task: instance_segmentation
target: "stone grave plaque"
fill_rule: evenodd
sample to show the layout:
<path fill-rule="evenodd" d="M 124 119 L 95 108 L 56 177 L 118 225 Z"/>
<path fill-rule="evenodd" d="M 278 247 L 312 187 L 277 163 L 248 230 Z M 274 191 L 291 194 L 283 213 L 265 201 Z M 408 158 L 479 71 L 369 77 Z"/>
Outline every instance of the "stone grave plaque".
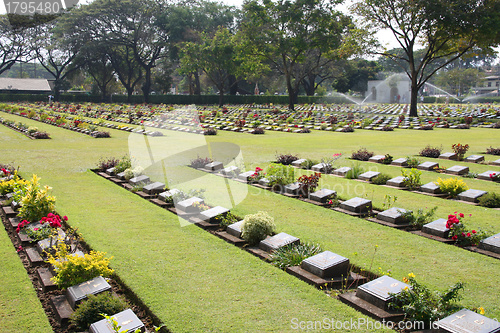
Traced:
<path fill-rule="evenodd" d="M 199 209 L 198 208 L 193 206 L 193 204 L 197 202 L 201 204 L 204 204 L 204 200 L 200 198 L 196 197 L 192 197 L 192 198 L 187 199 L 176 203 L 175 205 L 177 209 L 186 213 L 195 213 L 199 211 Z"/>
<path fill-rule="evenodd" d="M 287 194 L 294 195 L 298 195 L 301 187 L 300 184 L 301 183 L 296 182 L 295 183 L 289 184 L 284 186 L 285 192 Z"/>
<path fill-rule="evenodd" d="M 393 178 L 387 181 L 386 185 L 391 186 L 398 187 L 402 188 L 407 186 L 405 186 L 404 178 L 406 177 L 400 176 Z"/>
<path fill-rule="evenodd" d="M 491 319 L 467 309 L 463 309 L 437 322 L 438 327 L 445 332 L 452 333 L 493 333 L 500 332 L 500 324 L 498 321 Z"/>
<path fill-rule="evenodd" d="M 492 165 L 495 165 L 500 166 L 500 159 L 498 159 L 496 160 L 491 162 Z"/>
<path fill-rule="evenodd" d="M 447 220 L 442 218 L 439 218 L 439 219 L 429 223 L 425 224 L 422 228 L 422 232 L 428 234 L 436 236 L 447 239 L 449 234 L 450 229 L 446 228 Z"/>
<path fill-rule="evenodd" d="M 485 239 L 480 242 L 479 247 L 485 250 L 496 253 L 500 254 L 500 233 L 497 234 L 492 236 Z"/>
<path fill-rule="evenodd" d="M 407 159 L 405 158 L 399 158 L 397 159 L 392 161 L 391 164 L 393 165 L 400 166 L 402 167 L 407 166 Z"/>
<path fill-rule="evenodd" d="M 148 176 L 144 175 L 139 175 L 141 176 L 134 177 L 129 180 L 129 184 L 134 185 L 144 185 L 149 183 L 150 182 L 150 178 Z"/>
<path fill-rule="evenodd" d="M 487 171 L 477 175 L 477 177 L 478 179 L 491 181 L 493 180 L 492 177 L 499 175 L 500 175 L 500 172 L 495 171 L 491 171 L 489 170 Z M 490 175 L 493 175 L 491 178 Z"/>
<path fill-rule="evenodd" d="M 221 174 L 225 175 L 226 176 L 231 176 L 236 175 L 240 173 L 240 169 L 238 167 L 234 166 L 230 166 L 221 170 Z"/>
<path fill-rule="evenodd" d="M 293 167 L 301 168 L 303 163 L 307 162 L 307 160 L 305 159 L 299 159 L 291 163 Z"/>
<path fill-rule="evenodd" d="M 469 173 L 469 167 L 464 166 L 460 166 L 456 165 L 457 166 L 453 166 L 447 169 L 446 168 L 446 173 L 456 175 L 464 175 L 468 173 Z"/>
<path fill-rule="evenodd" d="M 345 177 L 345 175 L 352 169 L 349 167 L 342 167 L 333 171 L 333 174 L 336 175 L 340 176 Z"/>
<path fill-rule="evenodd" d="M 478 201 L 479 198 L 487 193 L 486 191 L 471 189 L 470 189 L 458 194 L 458 199 L 461 200 L 469 202 L 478 202 L 479 200 Z"/>
<path fill-rule="evenodd" d="M 386 157 L 383 155 L 377 155 L 373 156 L 369 158 L 369 162 L 382 163 L 382 160 Z"/>
<path fill-rule="evenodd" d="M 180 193 L 181 191 L 177 189 L 172 189 L 168 191 L 165 191 L 159 194 L 159 198 L 163 201 L 167 202 L 171 202 L 172 200 L 168 199 L 171 198 L 176 194 Z"/>
<path fill-rule="evenodd" d="M 228 226 L 226 230 L 227 233 L 233 236 L 240 238 L 241 236 L 242 231 L 241 228 L 243 224 L 244 221 L 242 220 Z"/>
<path fill-rule="evenodd" d="M 41 254 L 46 250 L 50 248 L 51 246 L 51 237 L 38 241 L 36 247 L 38 252 Z M 57 233 L 58 231 L 58 236 L 56 237 L 52 237 L 52 246 L 55 246 L 57 243 L 57 238 L 62 239 L 64 239 L 66 236 L 65 232 L 60 228 L 58 228 Z"/>
<path fill-rule="evenodd" d="M 355 197 L 340 204 L 340 208 L 354 213 L 367 213 L 371 211 L 372 209 L 372 202 L 369 200 L 357 197 Z"/>
<path fill-rule="evenodd" d="M 248 171 L 243 173 L 242 173 L 238 175 L 238 179 L 245 182 L 248 182 L 252 176 L 255 172 L 253 171 Z"/>
<path fill-rule="evenodd" d="M 457 154 L 452 152 L 448 152 L 440 154 L 438 158 L 442 159 L 455 160 L 457 159 Z"/>
<path fill-rule="evenodd" d="M 312 166 L 311 170 L 317 172 L 325 172 L 325 169 L 329 166 L 325 163 L 321 163 L 317 164 L 313 166 Z"/>
<path fill-rule="evenodd" d="M 349 269 L 349 259 L 329 251 L 325 251 L 323 252 L 308 258 L 302 261 L 301 268 L 316 275 L 325 279 L 336 277 L 347 276 Z"/>
<path fill-rule="evenodd" d="M 110 317 L 115 320 L 121 328 L 120 332 L 129 333 L 135 332 L 138 328 L 139 329 L 144 332 L 145 328 L 142 322 L 130 308 L 125 310 Z M 113 329 L 112 324 L 105 319 L 99 321 L 92 324 L 89 329 L 89 333 L 110 333 L 114 332 Z"/>
<path fill-rule="evenodd" d="M 223 164 L 224 163 L 215 161 L 213 162 L 208 164 L 203 167 L 206 169 L 212 171 L 217 171 L 223 169 Z"/>
<path fill-rule="evenodd" d="M 165 184 L 160 182 L 154 182 L 143 187 L 143 190 L 145 193 L 155 195 L 153 194 L 158 194 L 164 191 L 165 187 Z"/>
<path fill-rule="evenodd" d="M 406 287 L 411 287 L 404 283 L 386 275 L 371 281 L 358 287 L 356 294 L 356 296 L 378 307 L 383 309 L 387 309 L 389 303 L 392 298 L 390 293 L 394 294 L 398 294 Z"/>
<path fill-rule="evenodd" d="M 111 167 L 113 168 L 109 168 L 106 170 L 106 174 L 110 175 L 114 175 L 115 173 L 115 167 Z"/>
<path fill-rule="evenodd" d="M 484 156 L 480 155 L 471 155 L 467 157 L 463 160 L 466 162 L 479 163 L 484 161 Z"/>
<path fill-rule="evenodd" d="M 332 197 L 336 196 L 336 191 L 328 189 L 322 189 L 308 195 L 310 200 L 322 203 L 326 203 L 329 198 Z"/>
<path fill-rule="evenodd" d="M 266 178 L 261 178 L 258 183 L 260 185 L 265 187 L 269 187 L 270 181 Z"/>
<path fill-rule="evenodd" d="M 95 295 L 105 291 L 111 290 L 111 286 L 107 282 L 102 276 L 98 276 L 98 277 L 82 283 L 69 287 L 66 292 L 67 298 L 72 308 L 75 309 L 78 304 L 90 294 Z"/>
<path fill-rule="evenodd" d="M 265 251 L 270 253 L 284 246 L 286 246 L 292 244 L 298 244 L 300 241 L 300 239 L 296 237 L 290 235 L 283 232 L 282 232 L 274 236 L 270 237 L 269 237 L 259 243 L 259 248 Z"/>
<path fill-rule="evenodd" d="M 431 171 L 436 168 L 440 166 L 439 165 L 437 162 L 423 162 L 416 167 L 420 170 Z"/>
<path fill-rule="evenodd" d="M 358 178 L 361 180 L 370 181 L 374 178 L 378 176 L 381 173 L 379 172 L 373 171 L 369 171 L 362 174 L 360 174 Z"/>
<path fill-rule="evenodd" d="M 214 218 L 220 215 L 221 215 L 225 214 L 229 212 L 229 209 L 220 206 L 216 206 L 200 213 L 200 219 L 212 223 L 214 223 Z"/>
<path fill-rule="evenodd" d="M 401 208 L 393 207 L 389 209 L 384 211 L 377 214 L 377 219 L 383 221 L 388 222 L 394 224 L 402 224 L 407 223 L 406 219 L 405 219 L 403 214 L 409 211 L 406 210 Z"/>
<path fill-rule="evenodd" d="M 422 192 L 434 194 L 440 194 L 442 193 L 438 185 L 433 182 L 430 182 L 420 187 L 420 191 Z"/>
<path fill-rule="evenodd" d="M 125 172 L 121 172 L 117 174 L 116 177 L 121 180 L 125 180 Z"/>

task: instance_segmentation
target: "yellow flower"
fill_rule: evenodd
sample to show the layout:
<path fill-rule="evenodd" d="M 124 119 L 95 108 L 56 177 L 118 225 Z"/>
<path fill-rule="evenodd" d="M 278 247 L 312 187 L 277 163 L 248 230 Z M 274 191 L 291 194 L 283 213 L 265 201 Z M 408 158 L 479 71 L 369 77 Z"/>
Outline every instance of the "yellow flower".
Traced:
<path fill-rule="evenodd" d="M 402 289 L 405 291 L 409 290 L 410 289 L 406 286 Z"/>
<path fill-rule="evenodd" d="M 483 307 L 479 307 L 478 309 L 480 314 L 483 315 L 485 314 L 485 311 Z"/>
<path fill-rule="evenodd" d="M 405 277 L 403 277 L 403 281 L 404 283 L 408 283 L 410 281 Z"/>
<path fill-rule="evenodd" d="M 413 273 L 409 273 L 408 276 L 410 278 L 415 278 L 415 275 Z"/>

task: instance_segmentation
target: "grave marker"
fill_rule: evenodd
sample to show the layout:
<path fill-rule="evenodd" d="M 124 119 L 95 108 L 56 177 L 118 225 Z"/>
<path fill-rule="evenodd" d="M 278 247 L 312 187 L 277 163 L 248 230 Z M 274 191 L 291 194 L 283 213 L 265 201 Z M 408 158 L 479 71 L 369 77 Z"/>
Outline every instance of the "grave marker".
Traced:
<path fill-rule="evenodd" d="M 158 194 L 164 191 L 165 188 L 165 184 L 160 182 L 154 182 L 143 187 L 143 192 L 144 192 L 151 195 Z"/>
<path fill-rule="evenodd" d="M 241 236 L 242 231 L 241 228 L 243 224 L 244 221 L 242 220 L 228 226 L 226 230 L 227 233 L 233 236 L 240 238 Z"/>
<path fill-rule="evenodd" d="M 301 268 L 318 276 L 326 279 L 336 277 L 340 277 L 342 276 L 347 277 L 349 270 L 349 259 L 329 251 L 325 251 L 323 252 L 303 260 L 301 264 Z"/>
<path fill-rule="evenodd" d="M 401 292 L 405 287 L 411 287 L 404 283 L 386 275 L 381 277 L 371 281 L 358 287 L 356 294 L 356 296 L 382 309 L 387 309 L 389 303 L 393 297 L 389 294 L 397 294 Z"/>
<path fill-rule="evenodd" d="M 453 166 L 447 169 L 446 168 L 446 173 L 456 175 L 464 175 L 468 173 L 469 173 L 469 167 L 461 166 L 455 165 L 457 166 Z"/>
<path fill-rule="evenodd" d="M 357 197 L 355 197 L 340 204 L 340 208 L 345 210 L 351 212 L 358 214 L 364 214 L 369 213 L 372 209 L 372 202 L 369 200 Z"/>
<path fill-rule="evenodd" d="M 485 239 L 480 242 L 479 247 L 485 250 L 496 253 L 500 254 L 500 233 L 497 234 L 492 236 Z"/>
<path fill-rule="evenodd" d="M 223 169 L 223 163 L 221 162 L 214 161 L 204 166 L 204 168 L 210 171 L 217 171 Z"/>
<path fill-rule="evenodd" d="M 358 178 L 361 180 L 368 181 L 370 182 L 371 181 L 380 174 L 380 172 L 370 171 L 360 174 Z"/>
<path fill-rule="evenodd" d="M 68 301 L 72 308 L 75 309 L 78 304 L 90 294 L 96 295 L 105 291 L 111 290 L 111 286 L 107 282 L 101 275 L 88 281 L 75 285 L 68 288 L 66 294 Z"/>
<path fill-rule="evenodd" d="M 401 208 L 393 207 L 389 209 L 384 211 L 377 214 L 377 219 L 394 224 L 402 224 L 407 223 L 407 221 L 404 216 L 403 214 L 409 212 L 406 210 Z"/>
<path fill-rule="evenodd" d="M 450 229 L 446 228 L 447 220 L 442 218 L 439 219 L 434 221 L 426 224 L 422 227 L 422 232 L 428 234 L 447 239 L 450 231 Z"/>
<path fill-rule="evenodd" d="M 283 232 L 282 232 L 274 236 L 270 237 L 269 237 L 259 243 L 259 248 L 262 250 L 270 253 L 282 247 L 293 244 L 298 244 L 300 241 L 300 239 L 296 237 L 290 235 Z"/>
<path fill-rule="evenodd" d="M 467 309 L 463 309 L 437 322 L 438 327 L 445 332 L 452 333 L 493 333 L 500 332 L 500 323 L 494 320 Z"/>
<path fill-rule="evenodd" d="M 310 200 L 322 203 L 326 203 L 329 198 L 336 196 L 336 191 L 335 191 L 328 189 L 322 189 L 308 195 Z"/>
<path fill-rule="evenodd" d="M 458 199 L 464 201 L 477 203 L 479 200 L 479 198 L 487 193 L 486 191 L 471 189 L 470 189 L 458 194 Z"/>
<path fill-rule="evenodd" d="M 131 309 L 127 309 L 110 317 L 115 320 L 116 320 L 119 326 L 121 327 L 120 332 L 129 333 L 135 332 L 138 329 L 143 332 L 145 330 L 145 326 L 142 322 Z M 92 324 L 89 329 L 89 333 L 110 333 L 114 332 L 113 328 L 107 319 L 103 319 L 99 321 Z"/>
<path fill-rule="evenodd" d="M 439 167 L 439 164 L 436 162 L 423 162 L 417 166 L 417 169 L 422 170 L 429 171 L 433 171 L 434 169 Z"/>

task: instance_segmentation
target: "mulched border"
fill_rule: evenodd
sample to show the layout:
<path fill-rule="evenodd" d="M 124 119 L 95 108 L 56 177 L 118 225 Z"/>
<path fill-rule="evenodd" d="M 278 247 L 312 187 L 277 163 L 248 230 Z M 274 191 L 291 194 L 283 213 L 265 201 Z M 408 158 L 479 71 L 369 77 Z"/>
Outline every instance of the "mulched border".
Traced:
<path fill-rule="evenodd" d="M 65 295 L 64 291 L 59 289 L 43 291 L 43 286 L 38 276 L 37 269 L 41 267 L 50 267 L 48 263 L 44 263 L 40 265 L 30 265 L 24 246 L 20 251 L 21 242 L 15 230 L 2 209 L 1 212 L 1 218 L 5 229 L 24 266 L 31 281 L 51 326 L 55 332 L 68 333 L 78 332 L 71 328 L 68 323 L 60 323 L 51 303 L 51 297 Z M 112 288 L 113 293 L 123 297 L 128 303 L 133 311 L 144 324 L 148 331 L 154 331 L 154 325 L 160 326 L 161 322 L 130 288 L 124 283 L 115 272 L 112 277 L 108 281 Z M 92 251 L 90 246 L 82 240 L 80 240 L 78 249 L 85 253 Z M 170 332 L 165 326 L 159 332 Z M 69 225 L 65 222 L 62 229 L 68 229 Z M 4 198 L 0 196 L 0 201 L 4 207 Z"/>

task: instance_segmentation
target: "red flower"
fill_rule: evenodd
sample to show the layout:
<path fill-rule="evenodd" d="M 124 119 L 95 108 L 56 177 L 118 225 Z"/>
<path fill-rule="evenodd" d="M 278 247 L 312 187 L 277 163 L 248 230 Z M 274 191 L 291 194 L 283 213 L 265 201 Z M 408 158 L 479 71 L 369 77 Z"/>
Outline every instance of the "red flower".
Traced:
<path fill-rule="evenodd" d="M 68 217 L 67 216 L 63 216 L 63 220 L 66 221 L 68 221 Z"/>
<path fill-rule="evenodd" d="M 459 214 L 460 218 L 464 218 L 464 214 L 462 213 Z"/>
<path fill-rule="evenodd" d="M 470 231 L 473 233 L 471 234 L 476 234 L 476 231 L 474 230 Z"/>
<path fill-rule="evenodd" d="M 455 234 L 452 238 L 452 240 L 456 241 L 458 238 Z"/>
<path fill-rule="evenodd" d="M 467 233 L 467 237 L 471 237 L 471 233 Z"/>

